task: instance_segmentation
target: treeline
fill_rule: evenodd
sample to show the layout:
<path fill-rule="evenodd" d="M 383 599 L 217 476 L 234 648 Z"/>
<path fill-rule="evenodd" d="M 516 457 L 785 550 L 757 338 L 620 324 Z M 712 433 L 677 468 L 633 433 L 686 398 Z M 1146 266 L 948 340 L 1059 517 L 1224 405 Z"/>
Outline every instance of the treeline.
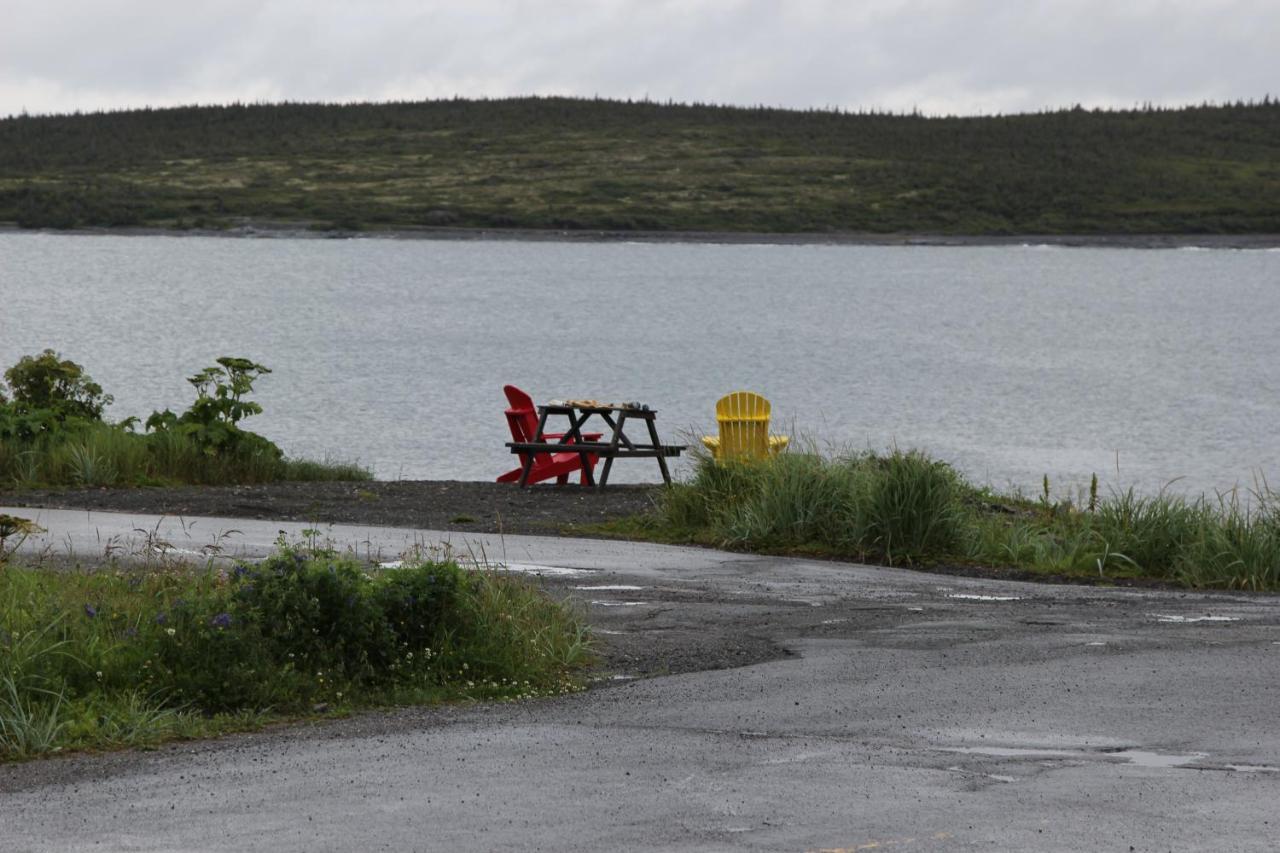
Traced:
<path fill-rule="evenodd" d="M 1074 109 L 1023 115 L 967 118 L 554 98 L 331 105 L 293 103 L 147 110 L 0 119 L 0 219 L 31 227 L 118 226 L 223 227 L 249 220 L 277 220 L 329 228 L 448 226 L 554 228 L 1001 233 L 1280 232 L 1280 104 L 1269 97 L 1260 102 L 1119 111 Z"/>

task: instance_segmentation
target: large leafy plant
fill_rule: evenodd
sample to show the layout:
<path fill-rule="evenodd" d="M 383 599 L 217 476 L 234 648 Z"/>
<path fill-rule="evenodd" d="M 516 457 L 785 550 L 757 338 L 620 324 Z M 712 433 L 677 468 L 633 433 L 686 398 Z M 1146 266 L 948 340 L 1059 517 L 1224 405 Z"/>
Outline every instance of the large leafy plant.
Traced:
<path fill-rule="evenodd" d="M 261 376 L 271 372 L 269 368 L 245 358 L 221 357 L 216 360 L 216 366 L 207 367 L 187 380 L 196 390 L 197 398 L 188 409 L 179 416 L 167 409 L 162 412 L 153 412 L 146 422 L 146 429 L 157 433 L 174 432 L 191 439 L 210 457 L 238 453 L 267 453 L 278 458 L 283 454 L 274 444 L 258 435 L 242 429 L 239 424 L 243 419 L 262 412 L 260 404 L 244 399 L 253 389 L 254 382 Z"/>

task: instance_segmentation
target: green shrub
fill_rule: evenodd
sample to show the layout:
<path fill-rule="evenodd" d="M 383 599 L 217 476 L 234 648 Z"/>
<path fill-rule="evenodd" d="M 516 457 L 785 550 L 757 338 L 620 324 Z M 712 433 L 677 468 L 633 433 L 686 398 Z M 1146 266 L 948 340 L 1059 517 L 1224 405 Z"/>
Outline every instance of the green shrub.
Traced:
<path fill-rule="evenodd" d="M 6 567 L 0 574 L 0 759 L 42 753 L 56 746 L 146 743 L 177 734 L 253 720 L 263 713 L 305 713 L 318 706 L 351 707 L 463 697 L 520 697 L 574 689 L 573 673 L 588 657 L 586 629 L 578 616 L 522 579 L 482 571 L 466 572 L 453 563 L 417 562 L 395 570 L 375 569 L 329 551 L 284 545 L 268 560 L 221 570 L 64 572 Z"/>
<path fill-rule="evenodd" d="M 238 425 L 244 418 L 263 412 L 260 404 L 242 399 L 252 391 L 254 380 L 271 371 L 264 366 L 243 358 L 221 357 L 216 360 L 218 366 L 206 368 L 187 380 L 196 390 L 196 399 L 184 414 L 176 415 L 169 410 L 154 413 L 145 421 L 148 431 L 176 433 L 189 440 L 207 456 L 260 457 L 281 459 L 284 455 L 273 443 L 258 435 L 241 429 Z"/>
<path fill-rule="evenodd" d="M 75 419 L 100 422 L 104 408 L 114 400 L 74 362 L 62 359 L 53 349 L 47 349 L 36 356 L 25 356 L 4 374 L 12 393 L 12 404 L 22 411 L 45 410 L 50 412 L 60 421 Z"/>

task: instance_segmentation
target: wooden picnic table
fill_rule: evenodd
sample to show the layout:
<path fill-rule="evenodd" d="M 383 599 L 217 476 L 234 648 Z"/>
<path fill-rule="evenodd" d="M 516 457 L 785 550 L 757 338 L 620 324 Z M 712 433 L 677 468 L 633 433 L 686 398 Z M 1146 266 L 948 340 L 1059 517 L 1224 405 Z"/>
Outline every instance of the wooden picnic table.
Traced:
<path fill-rule="evenodd" d="M 662 445 L 657 433 L 655 422 L 657 412 L 651 409 L 617 405 L 565 403 L 538 406 L 539 418 L 535 442 L 507 442 L 511 452 L 525 455 L 519 486 L 524 487 L 532 470 L 536 454 L 575 452 L 581 456 L 584 486 L 606 486 L 614 459 L 639 458 L 656 458 L 665 483 L 670 484 L 671 480 L 666 458 L 679 456 L 686 445 Z M 570 427 L 554 442 L 545 439 L 548 417 L 568 417 Z M 602 419 L 609 429 L 602 432 L 602 441 L 585 441 L 583 427 L 593 416 Z M 638 443 L 627 436 L 625 429 L 628 421 L 642 421 L 647 429 L 649 443 Z M 590 455 L 605 459 L 598 485 L 589 460 Z"/>

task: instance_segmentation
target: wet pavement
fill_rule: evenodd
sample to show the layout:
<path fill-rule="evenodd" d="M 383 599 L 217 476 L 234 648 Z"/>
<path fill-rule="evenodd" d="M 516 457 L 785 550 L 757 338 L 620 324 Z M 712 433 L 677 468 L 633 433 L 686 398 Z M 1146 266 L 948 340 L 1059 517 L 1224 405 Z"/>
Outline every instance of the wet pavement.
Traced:
<path fill-rule="evenodd" d="M 76 757 L 0 767 L 0 850 L 628 849 L 681 850 L 1273 850 L 1280 846 L 1280 725 L 1280 598 L 1242 594 L 1085 588 L 937 576 L 909 571 L 628 543 L 530 537 L 462 537 L 453 533 L 453 551 L 539 575 L 552 593 L 572 597 L 588 612 L 611 667 L 586 694 L 514 704 L 398 711 L 139 753 Z M 164 546 L 200 553 L 212 540 L 223 553 L 253 557 L 304 525 L 200 519 L 166 523 L 151 517 L 39 511 L 48 538 L 27 543 L 34 553 L 91 555 L 107 546 L 140 559 L 168 559 Z M 386 563 L 407 548 L 432 548 L 445 534 L 387 528 L 325 527 L 320 535 Z"/>

